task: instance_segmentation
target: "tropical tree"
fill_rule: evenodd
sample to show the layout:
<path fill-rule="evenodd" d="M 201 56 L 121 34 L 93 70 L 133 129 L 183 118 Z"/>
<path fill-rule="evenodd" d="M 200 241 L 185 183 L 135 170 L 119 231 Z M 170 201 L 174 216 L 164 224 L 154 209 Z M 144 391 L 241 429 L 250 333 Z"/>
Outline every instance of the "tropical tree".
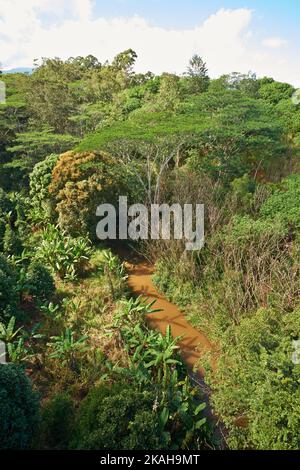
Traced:
<path fill-rule="evenodd" d="M 196 94 L 204 92 L 208 89 L 210 80 L 208 74 L 208 70 L 206 64 L 203 60 L 199 55 L 195 54 L 191 59 L 189 63 L 187 74 L 189 78 L 189 88 L 190 92 Z"/>

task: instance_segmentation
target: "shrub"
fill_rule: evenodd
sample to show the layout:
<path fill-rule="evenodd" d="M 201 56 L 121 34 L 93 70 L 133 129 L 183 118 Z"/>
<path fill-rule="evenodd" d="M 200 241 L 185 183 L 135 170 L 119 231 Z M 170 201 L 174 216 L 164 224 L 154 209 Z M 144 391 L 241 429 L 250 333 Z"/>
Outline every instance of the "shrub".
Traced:
<path fill-rule="evenodd" d="M 255 220 L 248 216 L 234 216 L 231 221 L 231 223 L 223 230 L 222 235 L 227 246 L 237 244 L 245 250 L 247 250 L 248 243 L 252 243 L 256 244 L 260 242 L 272 242 L 276 245 L 281 240 L 283 240 L 287 233 L 284 225 L 277 221 L 265 220 L 259 219 Z"/>
<path fill-rule="evenodd" d="M 19 236 L 17 231 L 12 228 L 10 224 L 6 224 L 3 239 L 3 252 L 7 255 L 15 255 L 17 256 L 21 254 L 23 250 L 23 247 L 21 239 Z"/>
<path fill-rule="evenodd" d="M 217 413 L 229 430 L 229 443 L 232 448 L 253 448 L 263 450 L 281 450 L 298 449 L 300 444 L 300 391 L 299 386 L 300 372 L 299 365 L 292 362 L 292 340 L 300 337 L 299 310 L 286 314 L 261 308 L 250 318 L 245 318 L 238 327 L 230 328 L 227 333 L 220 338 L 221 353 L 215 373 L 210 376 L 209 382 L 213 389 L 212 402 Z"/>
<path fill-rule="evenodd" d="M 39 260 L 35 260 L 30 263 L 27 271 L 26 284 L 28 290 L 30 294 L 34 296 L 37 300 L 44 301 L 48 300 L 55 291 L 55 286 L 53 278 L 48 268 L 43 265 Z"/>
<path fill-rule="evenodd" d="M 37 395 L 33 392 L 31 384 L 24 372 L 19 366 L 9 364 L 7 365 L 0 365 L 0 420 L 1 424 L 0 429 L 0 449 L 24 449 L 28 448 L 38 423 L 39 415 L 39 403 Z"/>
<path fill-rule="evenodd" d="M 71 398 L 65 394 L 61 394 L 55 396 L 44 405 L 41 416 L 41 426 L 40 430 L 41 440 L 40 444 L 43 448 L 58 449 L 67 449 L 72 430 L 74 415 L 74 404 Z"/>
<path fill-rule="evenodd" d="M 3 238 L 5 233 L 6 225 L 5 220 L 2 218 L 0 218 L 0 251 L 3 251 Z"/>
<path fill-rule="evenodd" d="M 9 317 L 14 314 L 19 302 L 17 290 L 17 284 L 18 278 L 16 272 L 11 264 L 4 255 L 0 253 L 0 321 Z"/>
<path fill-rule="evenodd" d="M 62 279 L 68 278 L 74 280 L 77 276 L 82 274 L 87 264 L 92 252 L 90 241 L 85 237 L 72 238 L 55 226 L 48 224 L 47 228 L 44 230 L 41 243 L 37 250 L 37 257 L 42 260 L 47 264 L 54 274 L 56 274 Z"/>
<path fill-rule="evenodd" d="M 261 208 L 261 216 L 269 221 L 278 220 L 293 232 L 300 229 L 300 174 L 295 174 L 285 179 L 280 186 L 264 203 Z"/>
<path fill-rule="evenodd" d="M 249 213 L 253 202 L 253 197 L 255 190 L 255 183 L 246 173 L 243 177 L 235 179 L 231 183 L 231 187 L 232 193 L 231 198 L 232 208 L 238 213 Z"/>
<path fill-rule="evenodd" d="M 7 214 L 13 210 L 14 208 L 13 204 L 10 199 L 7 193 L 1 188 L 0 189 L 0 215 L 3 216 L 3 214 Z"/>
<path fill-rule="evenodd" d="M 260 87 L 259 92 L 259 96 L 263 99 L 275 105 L 279 103 L 282 100 L 291 98 L 294 91 L 294 89 L 292 85 L 286 83 L 282 83 L 273 81 L 273 82 L 264 84 Z"/>
<path fill-rule="evenodd" d="M 38 214 L 41 220 L 49 220 L 53 216 L 54 206 L 53 208 L 54 202 L 49 192 L 49 186 L 51 182 L 52 172 L 58 160 L 59 156 L 54 154 L 52 154 L 43 160 L 43 161 L 36 164 L 30 176 L 30 193 L 32 205 Z"/>
<path fill-rule="evenodd" d="M 60 156 L 53 170 L 51 183 L 49 187 L 50 193 L 56 202 L 56 210 L 58 214 L 59 226 L 69 234 L 75 236 L 87 234 L 95 239 L 96 215 L 96 207 L 103 202 L 109 202 L 113 203 L 117 198 L 118 194 L 122 194 L 123 181 L 120 170 L 120 165 L 109 155 L 103 152 L 86 152 L 82 153 L 68 152 Z"/>
<path fill-rule="evenodd" d="M 76 425 L 77 429 L 77 434 L 74 440 L 73 446 L 77 449 L 98 450 L 96 449 L 118 450 L 141 449 L 143 450 L 159 448 L 159 440 L 158 421 L 155 414 L 152 410 L 155 398 L 151 393 L 138 391 L 127 385 L 120 383 L 114 386 L 102 385 L 92 390 L 80 406 L 78 417 Z M 141 432 L 146 429 L 146 434 Z"/>
<path fill-rule="evenodd" d="M 168 299 L 176 303 L 179 307 L 183 308 L 190 304 L 194 297 L 195 291 L 195 287 L 192 281 L 184 282 L 182 278 L 182 274 L 183 273 L 179 272 L 181 267 L 184 267 L 178 263 L 174 269 L 169 261 L 164 258 L 156 263 L 156 268 L 155 273 L 152 278 L 153 282 L 160 292 L 164 293 Z"/>

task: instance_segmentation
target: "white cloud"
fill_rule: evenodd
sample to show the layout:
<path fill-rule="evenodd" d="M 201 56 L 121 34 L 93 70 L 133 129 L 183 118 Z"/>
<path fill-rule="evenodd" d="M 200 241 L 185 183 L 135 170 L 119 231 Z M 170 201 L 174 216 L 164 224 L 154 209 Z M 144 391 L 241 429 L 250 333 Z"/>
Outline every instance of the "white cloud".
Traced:
<path fill-rule="evenodd" d="M 92 15 L 92 3 L 88 0 L 74 0 L 74 4 L 75 12 L 78 16 L 79 20 L 84 21 L 88 21 L 91 19 Z"/>
<path fill-rule="evenodd" d="M 251 27 L 253 12 L 246 8 L 232 9 L 221 9 L 200 24 L 190 29 L 168 29 L 152 25 L 145 19 L 138 16 L 109 19 L 93 15 L 93 1 L 86 0 L 0 0 L 0 40 L 1 60 L 5 67 L 30 66 L 34 58 L 58 56 L 65 59 L 71 56 L 93 54 L 101 60 L 111 59 L 119 52 L 128 48 L 133 48 L 139 56 L 136 66 L 137 71 L 151 70 L 156 73 L 164 71 L 181 73 L 185 71 L 189 58 L 195 53 L 201 54 L 206 60 L 211 76 L 216 76 L 234 71 L 246 72 L 250 70 L 256 71 L 260 75 L 268 75 L 280 80 L 285 80 L 300 85 L 300 71 L 296 69 L 297 62 L 291 60 L 283 67 L 277 49 L 262 49 L 255 41 L 255 33 Z"/>
<path fill-rule="evenodd" d="M 262 41 L 262 45 L 266 47 L 273 48 L 275 49 L 285 45 L 289 42 L 288 41 L 282 38 L 278 37 L 269 37 L 271 38 L 267 38 Z"/>

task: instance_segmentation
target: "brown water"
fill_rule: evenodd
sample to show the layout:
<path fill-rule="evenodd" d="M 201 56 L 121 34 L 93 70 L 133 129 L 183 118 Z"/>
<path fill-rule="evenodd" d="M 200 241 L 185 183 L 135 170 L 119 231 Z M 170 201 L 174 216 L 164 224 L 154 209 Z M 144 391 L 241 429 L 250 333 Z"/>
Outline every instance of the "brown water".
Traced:
<path fill-rule="evenodd" d="M 155 288 L 152 281 L 152 276 L 154 272 L 154 266 L 145 260 L 132 254 L 125 253 L 119 249 L 119 253 L 125 262 L 126 269 L 128 274 L 128 284 L 131 290 L 134 294 L 143 296 L 150 302 L 155 300 L 154 308 L 160 309 L 161 311 L 148 315 L 148 320 L 151 327 L 165 333 L 167 326 L 171 326 L 173 337 L 182 337 L 178 344 L 180 348 L 182 356 L 188 368 L 196 371 L 189 376 L 193 381 L 203 392 L 203 398 L 207 405 L 203 413 L 206 417 L 213 427 L 213 436 L 218 444 L 218 449 L 223 449 L 227 448 L 226 439 L 224 435 L 224 427 L 214 414 L 209 401 L 209 391 L 205 385 L 204 378 L 204 371 L 201 367 L 201 357 L 205 352 L 214 350 L 213 346 L 205 334 L 197 330 L 190 325 L 179 308 L 170 302 L 161 294 Z M 210 365 L 215 369 L 215 362 Z"/>
<path fill-rule="evenodd" d="M 183 313 L 173 304 L 157 291 L 152 282 L 152 275 L 154 271 L 154 267 L 147 261 L 131 257 L 130 261 L 126 261 L 126 265 L 128 276 L 128 284 L 133 293 L 144 296 L 147 300 L 151 301 L 156 300 L 155 304 L 153 308 L 161 309 L 160 312 L 149 314 L 148 318 L 150 326 L 165 333 L 167 326 L 170 325 L 173 337 L 182 337 L 178 344 L 180 346 L 182 357 L 189 368 L 193 368 L 200 359 L 203 352 L 213 350 L 212 344 L 205 335 L 191 326 L 186 319 Z M 196 366 L 202 376 L 203 371 L 200 366 Z"/>

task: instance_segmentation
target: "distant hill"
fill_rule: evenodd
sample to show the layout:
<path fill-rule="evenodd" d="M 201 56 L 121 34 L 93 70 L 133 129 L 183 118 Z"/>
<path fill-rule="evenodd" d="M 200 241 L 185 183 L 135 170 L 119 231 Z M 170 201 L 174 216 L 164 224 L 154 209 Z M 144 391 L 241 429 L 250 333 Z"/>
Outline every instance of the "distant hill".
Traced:
<path fill-rule="evenodd" d="M 7 70 L 3 70 L 2 73 L 5 74 L 22 73 L 27 73 L 31 74 L 33 70 L 32 68 L 22 67 L 18 68 L 15 68 Z"/>

